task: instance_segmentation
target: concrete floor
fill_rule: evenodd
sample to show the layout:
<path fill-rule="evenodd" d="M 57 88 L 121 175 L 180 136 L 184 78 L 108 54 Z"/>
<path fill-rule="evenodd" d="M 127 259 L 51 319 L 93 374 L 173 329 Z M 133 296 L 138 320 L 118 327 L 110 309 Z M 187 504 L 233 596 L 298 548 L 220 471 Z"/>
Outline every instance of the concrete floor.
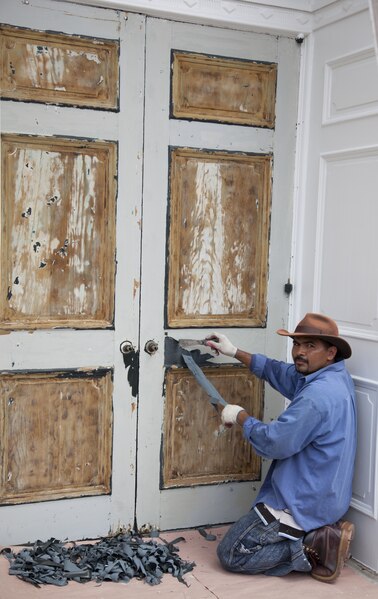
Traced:
<path fill-rule="evenodd" d="M 93 582 L 81 584 L 71 581 L 66 587 L 56 587 L 49 585 L 37 588 L 8 574 L 8 562 L 5 557 L 0 556 L 0 599 L 161 599 L 280 599 L 350 599 L 378 599 L 378 578 L 369 577 L 364 574 L 349 561 L 344 568 L 340 576 L 334 584 L 324 584 L 313 579 L 310 575 L 294 573 L 282 578 L 268 577 L 263 575 L 249 576 L 228 573 L 221 569 L 216 556 L 217 541 L 208 541 L 195 530 L 186 530 L 161 534 L 163 538 L 170 541 L 182 535 L 186 541 L 178 543 L 180 557 L 184 560 L 196 562 L 196 566 L 193 571 L 185 575 L 186 586 L 168 574 L 164 575 L 161 585 L 150 586 L 133 578 L 128 584 L 107 582 L 100 584 Z M 219 542 L 227 528 L 217 527 L 205 529 L 217 536 Z"/>

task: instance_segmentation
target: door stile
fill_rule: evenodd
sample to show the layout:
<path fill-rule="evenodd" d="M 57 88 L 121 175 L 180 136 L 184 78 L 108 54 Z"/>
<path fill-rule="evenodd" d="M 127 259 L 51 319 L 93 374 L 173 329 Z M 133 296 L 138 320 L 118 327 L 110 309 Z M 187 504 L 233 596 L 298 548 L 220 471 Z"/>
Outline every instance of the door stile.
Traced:
<path fill-rule="evenodd" d="M 164 309 L 160 299 L 164 297 L 165 281 L 164 259 L 166 248 L 166 208 L 168 169 L 166 160 L 156 160 L 162 151 L 165 156 L 166 148 L 165 144 L 169 134 L 167 112 L 169 104 L 169 80 L 170 66 L 169 53 L 170 25 L 168 21 L 147 19 L 146 28 L 146 88 L 144 162 L 143 207 L 143 249 L 141 259 L 141 269 L 143 280 L 141 299 L 141 315 L 140 331 L 141 339 L 140 366 L 138 442 L 138 466 L 136 514 L 138 525 L 142 527 L 159 527 L 160 519 L 160 474 L 159 463 L 161 432 L 161 425 L 163 414 L 163 376 L 161 357 L 164 351 Z M 149 339 L 158 343 L 158 350 L 153 356 L 144 351 L 144 345 Z"/>
<path fill-rule="evenodd" d="M 115 369 L 114 392 L 114 434 L 112 508 L 112 529 L 116 530 L 119 526 L 134 527 L 137 449 L 138 395 L 134 390 L 135 382 L 139 376 L 139 368 L 135 369 L 135 362 L 130 366 L 126 366 L 120 348 L 125 340 L 131 341 L 136 353 L 140 351 L 139 329 L 141 280 L 140 273 L 142 218 L 144 98 L 145 44 L 145 16 L 120 12 L 120 90 L 118 194 L 117 219 L 117 270 L 114 341 L 114 363 Z"/>

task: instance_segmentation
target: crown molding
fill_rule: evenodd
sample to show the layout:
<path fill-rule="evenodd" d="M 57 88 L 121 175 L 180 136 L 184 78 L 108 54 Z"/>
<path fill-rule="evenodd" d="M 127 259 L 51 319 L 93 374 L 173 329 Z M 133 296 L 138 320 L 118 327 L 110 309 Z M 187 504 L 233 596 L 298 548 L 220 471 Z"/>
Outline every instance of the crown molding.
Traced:
<path fill-rule="evenodd" d="M 118 10 L 141 13 L 151 16 L 194 23 L 244 30 L 260 31 L 286 34 L 290 36 L 295 36 L 299 33 L 306 35 L 332 22 L 339 20 L 368 8 L 368 0 L 266 0 L 259 2 L 252 0 L 68 0 L 72 3 Z M 66 0 L 54 0 L 60 2 Z"/>
<path fill-rule="evenodd" d="M 369 9 L 369 0 L 338 0 L 340 1 L 333 2 L 319 9 L 314 10 L 313 15 L 313 31 L 321 28 L 331 23 L 336 22 L 359 12 Z"/>

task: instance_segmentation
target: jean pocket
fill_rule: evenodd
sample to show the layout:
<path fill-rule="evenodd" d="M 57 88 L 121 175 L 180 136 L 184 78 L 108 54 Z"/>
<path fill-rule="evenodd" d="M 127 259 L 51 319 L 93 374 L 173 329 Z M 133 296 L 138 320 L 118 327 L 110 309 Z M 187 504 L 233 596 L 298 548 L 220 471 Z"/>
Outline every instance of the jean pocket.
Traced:
<path fill-rule="evenodd" d="M 246 546 L 241 540 L 235 548 L 236 552 L 240 554 L 247 555 L 252 555 L 256 553 L 262 549 L 262 545 L 258 544 L 256 544 L 253 546 Z"/>
<path fill-rule="evenodd" d="M 242 552 L 255 552 L 257 547 L 261 548 L 263 546 L 277 542 L 282 539 L 278 536 L 279 530 L 279 521 L 276 520 L 266 525 L 262 523 L 252 528 L 244 535 L 239 539 L 240 545 L 244 548 Z"/>

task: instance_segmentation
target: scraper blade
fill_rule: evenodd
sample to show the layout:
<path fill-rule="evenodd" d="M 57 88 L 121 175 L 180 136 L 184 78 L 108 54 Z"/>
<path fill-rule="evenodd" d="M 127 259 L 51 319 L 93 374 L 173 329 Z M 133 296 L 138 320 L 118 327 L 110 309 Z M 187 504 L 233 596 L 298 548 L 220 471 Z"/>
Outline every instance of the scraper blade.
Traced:
<path fill-rule="evenodd" d="M 224 406 L 228 405 L 218 391 L 206 377 L 202 371 L 190 355 L 183 354 L 182 357 L 185 362 L 187 366 L 191 371 L 200 385 L 206 392 L 210 399 L 211 402 L 215 407 L 218 403 Z"/>

